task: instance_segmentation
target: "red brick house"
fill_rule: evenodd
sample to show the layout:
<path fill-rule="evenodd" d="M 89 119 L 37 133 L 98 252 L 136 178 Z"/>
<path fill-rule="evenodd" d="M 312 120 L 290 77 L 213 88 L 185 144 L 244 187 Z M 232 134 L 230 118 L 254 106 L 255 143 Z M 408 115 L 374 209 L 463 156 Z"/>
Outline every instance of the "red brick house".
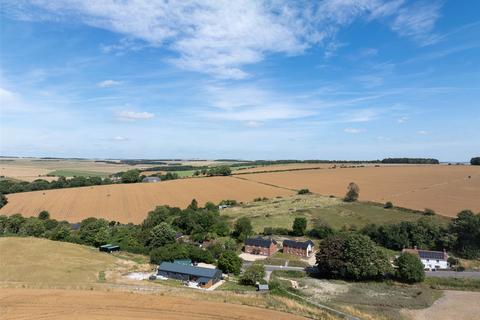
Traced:
<path fill-rule="evenodd" d="M 291 240 L 284 240 L 283 243 L 283 253 L 291 254 L 300 256 L 305 257 L 310 257 L 313 252 L 314 243 L 310 240 L 309 240 L 302 242 L 295 241 Z"/>
<path fill-rule="evenodd" d="M 264 239 L 260 237 L 256 237 L 258 238 L 250 238 L 246 239 L 245 244 L 245 253 L 255 254 L 260 255 L 269 256 L 273 254 L 278 251 L 277 242 L 274 240 L 270 238 L 268 239 Z"/>

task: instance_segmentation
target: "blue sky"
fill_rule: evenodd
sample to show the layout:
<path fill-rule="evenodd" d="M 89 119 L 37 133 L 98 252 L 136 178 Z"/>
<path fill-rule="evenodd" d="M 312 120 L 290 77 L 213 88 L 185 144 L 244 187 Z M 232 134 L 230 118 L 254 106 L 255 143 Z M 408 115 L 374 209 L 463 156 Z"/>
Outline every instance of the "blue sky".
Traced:
<path fill-rule="evenodd" d="M 38 1 L 4 0 L 1 7 L 0 80 L 0 150 L 2 155 L 115 158 L 178 158 L 307 159 L 372 159 L 401 156 L 416 157 L 435 157 L 445 161 L 467 161 L 480 152 L 480 6 L 480 1 L 334 0 L 311 2 L 289 1 L 141 1 L 88 0 Z"/>

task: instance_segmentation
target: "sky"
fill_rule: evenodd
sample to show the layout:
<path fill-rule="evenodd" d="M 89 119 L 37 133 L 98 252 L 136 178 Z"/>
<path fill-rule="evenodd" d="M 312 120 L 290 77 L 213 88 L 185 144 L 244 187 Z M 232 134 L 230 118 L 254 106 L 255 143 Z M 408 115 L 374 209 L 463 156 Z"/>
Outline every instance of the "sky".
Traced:
<path fill-rule="evenodd" d="M 6 156 L 42 156 L 98 158 L 149 158 L 326 159 L 364 160 L 391 157 L 433 157 L 445 161 L 467 161 L 474 156 L 480 156 L 480 1 L 340 0 L 308 1 L 271 0 L 203 1 L 103 0 L 2 0 L 0 14 L 0 154 Z"/>

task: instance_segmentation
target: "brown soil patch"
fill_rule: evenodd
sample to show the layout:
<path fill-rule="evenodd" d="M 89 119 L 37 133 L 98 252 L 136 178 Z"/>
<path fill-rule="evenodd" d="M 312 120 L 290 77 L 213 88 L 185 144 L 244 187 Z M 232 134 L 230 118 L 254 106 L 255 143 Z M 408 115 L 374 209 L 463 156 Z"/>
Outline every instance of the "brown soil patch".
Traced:
<path fill-rule="evenodd" d="M 444 291 L 444 296 L 438 300 L 429 308 L 421 310 L 404 310 L 403 313 L 408 318 L 414 320 L 426 320 L 430 319 L 443 320 L 449 320 L 453 319 L 464 320 L 478 320 L 480 313 L 480 292 L 450 291 Z"/>
<path fill-rule="evenodd" d="M 173 319 L 177 320 L 190 319 L 277 319 L 281 320 L 294 319 L 305 319 L 298 316 L 259 308 L 208 301 L 202 301 L 184 298 L 116 292 L 88 291 L 57 290 L 21 289 L 0 289 L 0 319 L 69 319 L 86 320 L 94 319 L 98 320 L 107 319 Z"/>
<path fill-rule="evenodd" d="M 360 199 L 381 202 L 392 201 L 394 205 L 404 207 L 421 210 L 425 208 L 431 208 L 441 215 L 454 216 L 462 209 L 469 209 L 480 212 L 480 167 L 468 166 L 427 165 L 411 166 L 386 166 L 376 167 L 323 169 L 241 175 L 242 178 L 263 183 L 294 189 L 308 188 L 313 192 L 325 195 L 333 195 L 341 197 L 345 195 L 347 186 L 351 182 L 357 183 L 360 188 Z"/>
<path fill-rule="evenodd" d="M 123 184 L 29 192 L 8 195 L 8 204 L 0 210 L 0 214 L 9 215 L 19 213 L 25 216 L 36 216 L 41 210 L 48 210 L 54 219 L 77 222 L 88 217 L 101 217 L 111 220 L 140 223 L 155 206 L 164 204 L 172 206 L 186 207 L 194 197 L 202 205 L 208 201 L 216 203 L 224 199 L 233 199 L 239 201 L 250 201 L 257 197 L 270 197 L 292 195 L 293 191 L 283 189 L 231 177 L 212 177 L 206 178 L 184 179 L 154 183 Z"/>

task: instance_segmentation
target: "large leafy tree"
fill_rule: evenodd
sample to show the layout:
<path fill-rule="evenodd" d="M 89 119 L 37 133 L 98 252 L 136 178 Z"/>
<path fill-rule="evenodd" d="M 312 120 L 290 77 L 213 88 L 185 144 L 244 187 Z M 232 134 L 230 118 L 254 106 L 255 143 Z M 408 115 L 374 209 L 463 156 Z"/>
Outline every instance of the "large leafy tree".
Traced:
<path fill-rule="evenodd" d="M 296 236 L 302 236 L 305 234 L 307 226 L 307 219 L 303 217 L 296 217 L 294 220 L 292 228 L 293 230 L 293 234 Z"/>
<path fill-rule="evenodd" d="M 379 279 L 392 270 L 386 255 L 380 248 L 376 246 L 372 240 L 366 236 L 354 233 L 332 236 L 324 240 L 320 245 L 319 251 L 316 256 L 318 268 L 321 274 L 327 277 L 357 280 Z"/>
<path fill-rule="evenodd" d="M 236 275 L 238 275 L 240 272 L 242 264 L 242 259 L 233 251 L 224 251 L 220 256 L 218 260 L 218 267 L 225 273 L 232 273 Z"/>
<path fill-rule="evenodd" d="M 419 257 L 410 253 L 402 253 L 395 261 L 395 265 L 397 266 L 396 273 L 398 279 L 403 282 L 409 283 L 422 282 L 425 277 L 424 266 L 420 260 Z"/>
<path fill-rule="evenodd" d="M 458 253 L 467 258 L 476 258 L 480 257 L 480 214 L 475 215 L 472 211 L 468 210 L 464 210 L 458 214 L 456 218 L 452 221 L 449 228 L 452 233 L 456 235 L 455 249 Z"/>
<path fill-rule="evenodd" d="M 262 281 L 265 275 L 265 269 L 264 265 L 258 264 L 253 264 L 247 268 L 240 278 L 240 282 L 245 285 L 255 285 L 257 281 L 258 282 Z"/>
<path fill-rule="evenodd" d="M 176 232 L 170 224 L 163 222 L 153 228 L 150 233 L 149 244 L 150 248 L 155 248 L 174 243 L 175 239 Z"/>
<path fill-rule="evenodd" d="M 243 241 L 247 238 L 253 234 L 253 228 L 250 220 L 246 217 L 241 217 L 243 218 L 240 218 L 235 222 L 233 236 L 239 240 L 239 241 Z"/>
<path fill-rule="evenodd" d="M 347 190 L 347 192 L 344 198 L 344 201 L 349 202 L 353 202 L 358 200 L 360 189 L 358 185 L 356 183 L 352 182 L 348 185 Z"/>

